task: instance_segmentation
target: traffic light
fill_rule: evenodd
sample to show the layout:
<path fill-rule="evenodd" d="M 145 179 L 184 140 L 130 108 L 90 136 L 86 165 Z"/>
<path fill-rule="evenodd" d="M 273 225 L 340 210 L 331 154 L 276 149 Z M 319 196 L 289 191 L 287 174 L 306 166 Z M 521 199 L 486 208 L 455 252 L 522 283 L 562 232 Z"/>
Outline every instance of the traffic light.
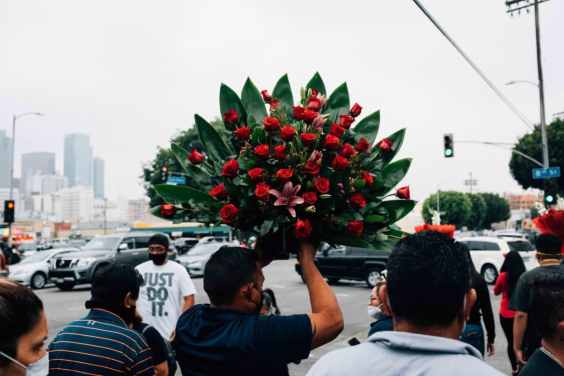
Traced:
<path fill-rule="evenodd" d="M 15 204 L 14 200 L 7 200 L 5 201 L 4 202 L 4 223 L 13 223 L 15 220 Z"/>
<path fill-rule="evenodd" d="M 444 157 L 447 158 L 452 158 L 454 155 L 454 147 L 453 134 L 445 134 L 444 137 Z"/>
<path fill-rule="evenodd" d="M 165 165 L 161 168 L 161 178 L 162 182 L 166 182 L 168 179 L 168 167 L 169 166 Z"/>
<path fill-rule="evenodd" d="M 544 193 L 544 203 L 547 208 L 553 206 L 557 204 L 557 191 L 556 189 L 551 187 L 546 187 Z"/>

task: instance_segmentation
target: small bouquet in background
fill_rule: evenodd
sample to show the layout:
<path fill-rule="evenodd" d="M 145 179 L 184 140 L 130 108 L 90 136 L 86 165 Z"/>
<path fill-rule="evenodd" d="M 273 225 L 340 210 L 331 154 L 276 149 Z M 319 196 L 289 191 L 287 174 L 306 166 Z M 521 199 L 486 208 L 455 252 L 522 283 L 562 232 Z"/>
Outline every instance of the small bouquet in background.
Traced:
<path fill-rule="evenodd" d="M 564 256 L 564 210 L 549 209 L 546 213 L 541 216 L 537 217 L 533 219 L 533 223 L 540 233 L 545 233 L 552 234 L 558 237 L 562 240 L 563 244 L 561 251 Z"/>
<path fill-rule="evenodd" d="M 185 150 L 173 143 L 172 149 L 188 178 L 186 185 L 155 185 L 155 191 L 168 203 L 153 210 L 157 215 L 177 221 L 192 221 L 210 224 L 227 224 L 236 230 L 241 238 L 258 237 L 258 250 L 269 253 L 275 258 L 287 258 L 289 252 L 297 251 L 297 240 L 309 238 L 334 244 L 373 248 L 402 237 L 403 233 L 394 223 L 409 213 L 416 203 L 410 199 L 410 187 L 395 188 L 409 170 L 411 159 L 392 161 L 403 143 L 405 128 L 377 141 L 380 118 L 379 110 L 359 119 L 363 109 L 358 103 L 351 106 L 347 85 L 343 84 L 329 95 L 319 74 L 315 74 L 302 92 L 296 104 L 286 75 L 279 80 L 271 93 L 266 90 L 259 91 L 249 78 L 246 82 L 240 97 L 225 84 L 220 87 L 220 108 L 225 130 L 218 131 L 199 115 L 195 115 L 196 127 L 203 149 Z"/>
<path fill-rule="evenodd" d="M 454 238 L 454 235 L 456 230 L 456 226 L 447 224 L 445 225 L 423 224 L 424 225 L 417 226 L 415 227 L 415 231 L 416 233 L 426 231 L 432 231 L 441 233 L 445 234 L 451 238 Z"/>

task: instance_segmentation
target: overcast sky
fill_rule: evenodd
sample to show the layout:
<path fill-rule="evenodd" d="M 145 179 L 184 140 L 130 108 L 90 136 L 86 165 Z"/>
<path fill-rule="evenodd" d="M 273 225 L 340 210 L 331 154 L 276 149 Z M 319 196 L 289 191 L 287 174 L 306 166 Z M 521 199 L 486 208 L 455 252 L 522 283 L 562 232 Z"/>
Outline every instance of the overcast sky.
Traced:
<path fill-rule="evenodd" d="M 47 1 L 5 0 L 0 2 L 0 129 L 10 129 L 11 114 L 26 111 L 43 111 L 45 118 L 25 118 L 18 123 L 17 156 L 30 151 L 56 151 L 58 169 L 62 171 L 64 135 L 71 132 L 90 133 L 95 154 L 106 160 L 106 186 L 109 196 L 141 197 L 143 193 L 139 179 L 142 163 L 151 159 L 159 145 L 164 146 L 175 133 L 192 125 L 194 112 L 210 119 L 219 114 L 218 93 L 221 81 L 239 92 L 246 77 L 250 75 L 259 88 L 271 89 L 280 75 L 289 73 L 295 96 L 315 71 L 320 71 L 330 91 L 346 79 L 352 98 L 368 110 L 382 110 L 381 137 L 407 126 L 407 138 L 401 156 L 414 157 L 413 168 L 404 182 L 411 185 L 414 197 L 421 200 L 438 188 L 463 190 L 463 181 L 471 171 L 479 181 L 478 191 L 519 191 L 508 170 L 509 152 L 485 146 L 456 145 L 456 157 L 447 161 L 442 156 L 442 133 L 453 132 L 456 140 L 468 139 L 513 142 L 528 129 L 504 106 L 414 5 L 411 0 L 377 1 L 286 1 L 230 0 L 226 1 L 56 0 Z M 421 0 L 474 60 L 530 120 L 538 122 L 538 94 L 531 85 L 503 87 L 504 82 L 517 79 L 537 80 L 534 47 L 534 19 L 532 14 L 513 18 L 506 14 L 504 0 Z M 564 111 L 564 51 L 562 47 L 564 0 L 553 0 L 542 5 L 541 16 L 548 119 L 556 112 Z"/>

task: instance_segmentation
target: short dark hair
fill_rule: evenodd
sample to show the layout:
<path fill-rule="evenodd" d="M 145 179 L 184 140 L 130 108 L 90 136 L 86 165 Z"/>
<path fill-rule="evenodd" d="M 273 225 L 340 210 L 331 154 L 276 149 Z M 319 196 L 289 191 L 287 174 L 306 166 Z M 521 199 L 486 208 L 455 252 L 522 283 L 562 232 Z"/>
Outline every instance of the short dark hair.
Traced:
<path fill-rule="evenodd" d="M 16 358 L 17 347 L 21 337 L 31 331 L 38 323 L 41 317 L 43 310 L 43 305 L 40 299 L 30 289 L 15 283 L 0 281 L 0 331 L 2 338 L 0 345 L 0 350 L 12 358 Z M 0 367 L 4 367 L 8 365 L 9 361 L 0 355 Z"/>
<path fill-rule="evenodd" d="M 542 338 L 550 339 L 557 335 L 557 329 L 559 322 L 564 321 L 564 273 L 560 272 L 546 273 L 541 278 L 540 276 L 532 283 L 532 291 L 530 320 L 537 329 Z"/>
<path fill-rule="evenodd" d="M 134 299 L 138 299 L 140 288 L 143 283 L 143 279 L 133 266 L 119 263 L 111 263 L 95 271 L 91 291 L 91 299 L 86 302 L 86 308 L 90 309 L 95 308 L 104 308 L 112 311 L 120 309 L 127 294 L 130 293 Z"/>
<path fill-rule="evenodd" d="M 396 244 L 389 258 L 387 266 L 387 283 L 392 311 L 397 318 L 421 326 L 445 326 L 451 324 L 463 307 L 465 294 L 470 290 L 470 273 L 469 262 L 465 254 L 460 249 L 455 241 L 446 235 L 436 232 L 426 231 L 405 237 Z"/>
<path fill-rule="evenodd" d="M 152 244 L 156 244 L 161 245 L 167 249 L 169 248 L 170 244 L 170 242 L 168 236 L 164 234 L 160 233 L 154 233 L 150 238 L 148 244 L 150 245 Z"/>
<path fill-rule="evenodd" d="M 552 234 L 540 234 L 536 239 L 535 244 L 538 252 L 542 253 L 541 257 L 547 258 L 547 257 L 553 256 L 556 258 L 561 258 L 561 253 L 562 241 L 556 236 Z"/>
<path fill-rule="evenodd" d="M 239 289 L 244 285 L 254 280 L 257 269 L 256 259 L 252 251 L 239 247 L 235 247 L 223 246 L 215 253 L 210 258 L 205 267 L 203 286 L 212 304 L 218 306 L 232 303 Z"/>

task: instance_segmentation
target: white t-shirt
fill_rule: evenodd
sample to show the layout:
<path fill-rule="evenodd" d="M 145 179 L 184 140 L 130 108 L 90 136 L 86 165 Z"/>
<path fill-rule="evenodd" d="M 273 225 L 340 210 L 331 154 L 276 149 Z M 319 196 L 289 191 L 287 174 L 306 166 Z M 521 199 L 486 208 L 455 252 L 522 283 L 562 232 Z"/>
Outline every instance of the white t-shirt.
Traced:
<path fill-rule="evenodd" d="M 181 265 L 173 261 L 168 260 L 164 265 L 157 266 L 152 261 L 148 261 L 137 266 L 136 268 L 142 276 L 144 280 L 144 284 L 140 290 L 140 294 L 137 304 L 138 310 L 142 317 L 144 322 L 156 328 L 163 337 L 168 340 L 175 329 L 178 319 L 182 313 L 182 309 L 184 302 L 184 297 L 196 294 L 196 289 L 186 269 Z"/>

